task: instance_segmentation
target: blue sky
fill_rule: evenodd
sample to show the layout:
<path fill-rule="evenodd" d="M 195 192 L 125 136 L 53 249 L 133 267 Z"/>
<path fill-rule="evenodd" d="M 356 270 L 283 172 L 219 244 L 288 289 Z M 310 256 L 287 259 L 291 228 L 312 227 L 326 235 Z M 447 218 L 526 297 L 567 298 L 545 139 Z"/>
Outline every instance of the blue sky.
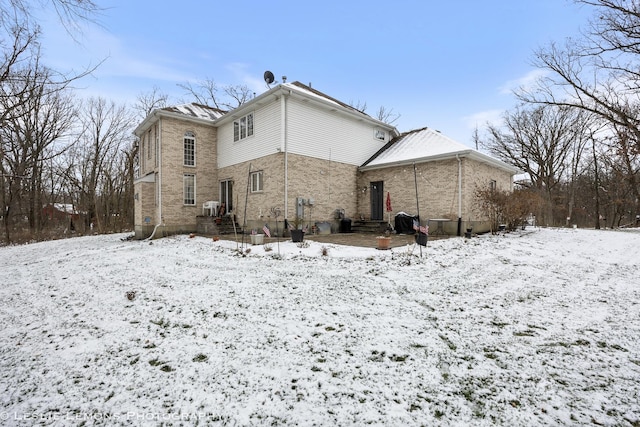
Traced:
<path fill-rule="evenodd" d="M 101 26 L 88 26 L 73 41 L 51 15 L 41 17 L 44 32 L 43 51 L 46 64 L 60 70 L 79 70 L 104 60 L 97 70 L 78 84 L 82 96 L 100 96 L 120 102 L 134 102 L 139 93 L 149 91 L 155 86 L 172 96 L 174 103 L 184 99 L 185 93 L 177 84 L 211 78 L 222 84 L 245 84 L 258 94 L 268 89 L 263 80 L 264 70 L 271 70 L 279 81 L 284 74 L 288 81 L 298 80 L 345 102 L 368 104 L 367 112 L 373 116 L 380 105 L 402 115 L 395 124 L 400 132 L 427 126 L 471 146 L 473 129 L 489 120 L 495 121 L 503 111 L 516 105 L 510 89 L 531 78 L 537 70 L 531 65 L 532 51 L 552 41 L 578 35 L 592 11 L 567 0 L 404 0 L 388 1 L 332 0 L 303 2 L 286 0 L 229 2 L 185 0 L 173 3 L 144 0 L 96 0 L 106 9 L 99 19 Z"/>

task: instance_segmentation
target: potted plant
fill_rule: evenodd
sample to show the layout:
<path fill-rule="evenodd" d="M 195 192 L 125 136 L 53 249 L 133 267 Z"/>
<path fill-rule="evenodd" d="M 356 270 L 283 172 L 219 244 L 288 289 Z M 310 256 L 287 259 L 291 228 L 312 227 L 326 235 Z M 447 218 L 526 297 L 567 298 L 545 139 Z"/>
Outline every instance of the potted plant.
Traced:
<path fill-rule="evenodd" d="M 298 216 L 296 216 L 293 222 L 293 224 L 289 223 L 289 229 L 291 236 L 293 242 L 302 242 L 304 238 L 304 235 L 306 231 L 306 228 L 300 228 L 301 220 Z"/>
<path fill-rule="evenodd" d="M 251 234 L 251 244 L 254 245 L 260 245 L 264 243 L 264 234 L 261 234 L 257 233 L 255 229 L 252 229 Z"/>
<path fill-rule="evenodd" d="M 376 237 L 377 243 L 377 249 L 382 250 L 386 250 L 390 249 L 391 238 L 390 235 L 389 231 L 387 230 L 383 236 L 380 236 Z"/>

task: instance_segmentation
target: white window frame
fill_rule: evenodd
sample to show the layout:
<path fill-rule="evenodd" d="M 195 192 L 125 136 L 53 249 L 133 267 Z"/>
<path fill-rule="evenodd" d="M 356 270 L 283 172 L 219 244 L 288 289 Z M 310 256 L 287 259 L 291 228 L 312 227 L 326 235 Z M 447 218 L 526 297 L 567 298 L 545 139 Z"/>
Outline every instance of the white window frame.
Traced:
<path fill-rule="evenodd" d="M 183 165 L 189 167 L 196 167 L 196 140 L 194 132 L 185 132 L 183 139 Z M 190 141 L 191 147 L 187 147 L 188 142 Z"/>
<path fill-rule="evenodd" d="M 196 206 L 196 174 L 183 174 L 183 204 L 186 206 Z"/>
<path fill-rule="evenodd" d="M 251 193 L 256 193 L 263 192 L 264 190 L 264 175 L 262 170 L 258 171 L 256 171 L 251 173 Z"/>
<path fill-rule="evenodd" d="M 373 132 L 373 135 L 374 139 L 381 141 L 386 141 L 387 137 L 387 135 L 386 131 L 378 128 L 375 128 Z"/>
<path fill-rule="evenodd" d="M 252 112 L 238 119 L 233 122 L 233 131 L 234 143 L 239 141 L 247 138 L 254 135 L 254 113 Z"/>
<path fill-rule="evenodd" d="M 152 145 L 151 140 L 152 142 L 152 130 L 150 127 L 147 134 L 147 143 L 148 147 L 147 154 L 147 160 L 151 160 L 152 156 L 152 151 L 151 149 Z"/>

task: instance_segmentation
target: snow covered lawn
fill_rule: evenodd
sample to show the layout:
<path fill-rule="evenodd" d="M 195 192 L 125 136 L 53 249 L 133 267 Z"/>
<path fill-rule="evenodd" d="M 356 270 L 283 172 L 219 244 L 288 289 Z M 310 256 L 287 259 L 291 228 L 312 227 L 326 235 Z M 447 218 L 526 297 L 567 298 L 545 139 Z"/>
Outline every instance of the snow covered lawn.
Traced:
<path fill-rule="evenodd" d="M 468 239 L 458 238 L 430 242 L 421 255 L 416 246 L 384 251 L 309 242 L 306 248 L 288 241 L 239 253 L 236 242 L 179 236 L 153 241 L 122 241 L 127 235 L 106 235 L 0 248 L 0 425 L 121 425 L 136 424 L 195 425 L 493 425 L 640 425 L 640 231 L 531 229 L 522 232 Z"/>

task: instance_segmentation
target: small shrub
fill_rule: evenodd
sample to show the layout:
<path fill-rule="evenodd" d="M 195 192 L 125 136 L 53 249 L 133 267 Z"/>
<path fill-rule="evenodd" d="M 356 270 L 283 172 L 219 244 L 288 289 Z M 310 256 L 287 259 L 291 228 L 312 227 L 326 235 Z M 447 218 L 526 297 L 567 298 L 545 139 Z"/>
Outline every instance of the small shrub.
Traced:
<path fill-rule="evenodd" d="M 322 246 L 321 251 L 321 255 L 326 257 L 327 255 L 328 257 L 329 248 L 326 246 Z"/>

